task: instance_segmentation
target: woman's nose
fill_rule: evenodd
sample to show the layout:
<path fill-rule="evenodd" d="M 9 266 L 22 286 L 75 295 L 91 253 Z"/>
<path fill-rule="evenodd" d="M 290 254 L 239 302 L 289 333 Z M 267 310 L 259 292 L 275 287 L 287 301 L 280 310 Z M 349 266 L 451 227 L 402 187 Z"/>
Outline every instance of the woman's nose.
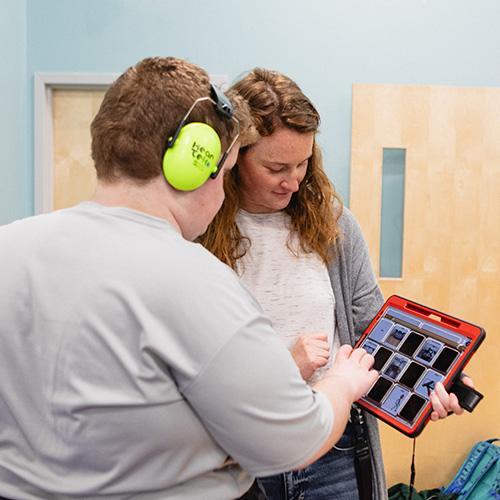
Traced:
<path fill-rule="evenodd" d="M 297 192 L 299 188 L 300 181 L 299 180 L 298 175 L 294 174 L 292 174 L 282 181 L 282 187 L 288 189 L 293 192 Z"/>

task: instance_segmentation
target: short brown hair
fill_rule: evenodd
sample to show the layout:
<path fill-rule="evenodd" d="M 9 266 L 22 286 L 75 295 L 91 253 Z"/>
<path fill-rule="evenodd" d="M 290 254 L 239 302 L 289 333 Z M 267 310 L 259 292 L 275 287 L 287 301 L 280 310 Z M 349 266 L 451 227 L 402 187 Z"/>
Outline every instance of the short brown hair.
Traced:
<path fill-rule="evenodd" d="M 162 173 L 162 161 L 168 138 L 173 135 L 187 112 L 196 99 L 212 95 L 209 75 L 201 68 L 181 59 L 170 57 L 146 58 L 125 71 L 110 87 L 106 93 L 100 108 L 91 125 L 92 145 L 92 152 L 98 179 L 111 182 L 123 176 L 141 181 L 146 181 Z M 224 117 L 215 111 L 215 107 L 207 100 L 197 104 L 186 122 L 198 121 L 206 123 L 213 127 L 220 137 L 223 149 L 227 148 L 236 132 L 235 122 Z"/>

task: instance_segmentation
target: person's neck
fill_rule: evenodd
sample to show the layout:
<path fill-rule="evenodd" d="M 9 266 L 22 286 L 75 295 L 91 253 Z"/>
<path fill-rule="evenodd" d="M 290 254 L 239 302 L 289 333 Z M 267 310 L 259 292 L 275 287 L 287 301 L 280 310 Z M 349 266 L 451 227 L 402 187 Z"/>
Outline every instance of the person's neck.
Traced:
<path fill-rule="evenodd" d="M 105 206 L 130 208 L 168 221 L 181 233 L 180 227 L 169 205 L 168 187 L 162 175 L 155 178 L 144 182 L 139 182 L 132 179 L 122 179 L 112 182 L 107 182 L 99 181 L 91 201 Z"/>

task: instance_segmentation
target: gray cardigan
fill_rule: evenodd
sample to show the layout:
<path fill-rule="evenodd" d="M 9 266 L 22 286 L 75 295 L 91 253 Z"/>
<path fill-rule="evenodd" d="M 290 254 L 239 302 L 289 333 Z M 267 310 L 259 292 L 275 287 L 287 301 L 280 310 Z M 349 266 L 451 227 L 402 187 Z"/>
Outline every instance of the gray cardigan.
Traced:
<path fill-rule="evenodd" d="M 372 266 L 366 242 L 358 222 L 350 211 L 344 207 L 338 226 L 343 236 L 339 239 L 336 256 L 329 267 L 329 274 L 335 299 L 336 319 L 341 344 L 354 344 L 364 332 L 384 302 L 383 296 Z M 371 452 L 373 474 L 374 500 L 387 500 L 388 496 L 377 418 L 363 411 L 365 418 Z"/>

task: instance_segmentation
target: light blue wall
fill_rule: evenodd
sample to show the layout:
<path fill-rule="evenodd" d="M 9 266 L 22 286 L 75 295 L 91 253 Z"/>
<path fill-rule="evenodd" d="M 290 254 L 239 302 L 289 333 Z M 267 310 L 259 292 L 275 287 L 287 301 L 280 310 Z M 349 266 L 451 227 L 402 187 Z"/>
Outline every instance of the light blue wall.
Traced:
<path fill-rule="evenodd" d="M 217 0 L 2 0 L 0 27 L 4 65 L 1 73 L 13 77 L 7 84 L 2 77 L 2 112 L 0 116 L 0 151 L 4 160 L 0 223 L 33 213 L 33 72 L 121 72 L 142 58 L 157 55 L 172 55 L 188 59 L 213 73 L 227 73 L 230 81 L 244 71 L 259 65 L 276 69 L 294 78 L 318 107 L 323 120 L 319 141 L 323 148 L 327 171 L 348 205 L 350 156 L 351 99 L 353 83 L 382 83 L 471 86 L 500 86 L 500 29 L 500 0 Z"/>
<path fill-rule="evenodd" d="M 24 217 L 32 212 L 33 198 L 33 181 L 32 168 L 29 163 L 27 151 L 28 147 L 28 129 L 29 115 L 27 111 L 28 87 L 26 68 L 26 2 L 22 0 L 0 0 L 0 58 L 1 62 L 0 81 L 0 224 Z"/>

